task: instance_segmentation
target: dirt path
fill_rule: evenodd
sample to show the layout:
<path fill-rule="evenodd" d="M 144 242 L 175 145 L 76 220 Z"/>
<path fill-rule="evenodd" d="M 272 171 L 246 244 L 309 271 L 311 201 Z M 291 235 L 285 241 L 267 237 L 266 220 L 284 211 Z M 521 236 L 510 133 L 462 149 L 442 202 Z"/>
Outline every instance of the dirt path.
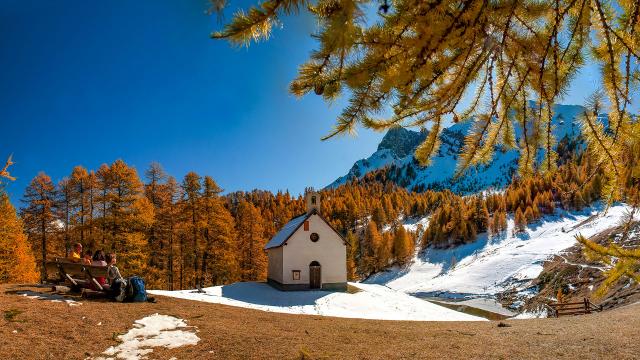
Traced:
<path fill-rule="evenodd" d="M 633 305 L 607 312 L 570 318 L 502 321 L 509 327 L 498 327 L 498 322 L 412 322 L 347 319 L 270 313 L 227 306 L 159 297 L 157 304 L 126 304 L 77 299 L 82 305 L 32 299 L 16 294 L 16 291 L 32 290 L 46 294 L 49 290 L 10 286 L 0 286 L 0 311 L 7 316 L 0 317 L 0 359 L 82 359 L 98 356 L 110 346 L 117 344 L 116 337 L 130 329 L 135 320 L 156 313 L 170 315 L 187 320 L 189 326 L 197 326 L 200 342 L 196 345 L 170 349 L 156 349 L 149 355 L 150 359 L 284 359 L 299 359 L 304 352 L 314 359 L 454 359 L 458 358 L 497 359 L 607 359 L 636 359 L 640 353 L 637 331 L 640 327 L 640 305 Z"/>

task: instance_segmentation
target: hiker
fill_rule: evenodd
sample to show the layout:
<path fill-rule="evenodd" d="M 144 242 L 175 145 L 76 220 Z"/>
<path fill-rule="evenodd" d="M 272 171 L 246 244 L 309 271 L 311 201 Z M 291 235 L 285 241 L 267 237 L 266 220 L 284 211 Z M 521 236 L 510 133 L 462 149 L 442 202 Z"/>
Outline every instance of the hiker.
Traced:
<path fill-rule="evenodd" d="M 72 251 L 68 259 L 69 261 L 77 263 L 80 263 L 82 259 L 82 245 L 79 243 L 75 243 Z"/>
<path fill-rule="evenodd" d="M 93 256 L 90 265 L 95 266 L 106 266 L 108 265 L 105 259 L 105 256 L 104 251 L 100 250 L 96 250 L 96 251 Z M 95 280 L 103 287 L 103 289 L 106 284 L 106 278 L 104 277 L 96 277 Z M 96 286 L 92 283 L 90 287 L 94 290 L 98 290 Z"/>
<path fill-rule="evenodd" d="M 122 276 L 116 264 L 117 261 L 115 253 L 110 253 L 106 256 L 106 260 L 108 268 L 107 275 L 108 284 L 104 286 L 104 287 L 113 299 L 120 302 L 127 300 L 127 301 L 138 302 L 150 302 L 155 303 L 157 299 L 147 296 L 143 279 L 137 276 L 132 276 L 125 279 Z"/>
<path fill-rule="evenodd" d="M 87 250 L 84 255 L 83 259 L 82 260 L 83 265 L 91 265 L 92 261 L 92 254 L 91 250 Z"/>
<path fill-rule="evenodd" d="M 115 253 L 110 253 L 105 256 L 105 261 L 108 267 L 106 283 L 103 288 L 109 292 L 111 297 L 118 299 L 118 296 L 124 296 L 124 291 L 122 291 L 127 284 L 123 284 L 124 280 L 116 264 L 117 260 Z"/>
<path fill-rule="evenodd" d="M 91 265 L 94 266 L 107 266 L 108 264 L 106 261 L 106 256 L 103 250 L 96 250 L 92 257 Z"/>

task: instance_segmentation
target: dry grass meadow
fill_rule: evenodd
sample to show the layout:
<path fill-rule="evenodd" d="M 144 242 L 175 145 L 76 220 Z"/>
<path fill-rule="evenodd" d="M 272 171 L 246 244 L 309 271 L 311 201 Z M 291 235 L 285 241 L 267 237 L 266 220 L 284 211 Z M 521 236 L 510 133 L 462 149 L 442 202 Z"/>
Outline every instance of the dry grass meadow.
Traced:
<path fill-rule="evenodd" d="M 187 320 L 188 325 L 197 327 L 201 341 L 196 345 L 170 349 L 155 348 L 149 359 L 301 359 L 525 359 L 638 359 L 640 352 L 638 333 L 640 326 L 640 305 L 636 304 L 597 314 L 554 319 L 511 320 L 501 321 L 508 326 L 498 326 L 501 322 L 430 322 L 382 321 L 279 314 L 206 303 L 158 297 L 158 303 L 131 304 L 79 299 L 83 305 L 71 306 L 63 302 L 31 299 L 16 293 L 27 290 L 48 294 L 50 289 L 5 284 L 0 289 L 0 310 L 4 315 L 0 320 L 0 359 L 84 359 L 98 356 L 110 346 L 117 344 L 116 337 L 131 328 L 134 320 L 156 313 L 175 316 Z"/>

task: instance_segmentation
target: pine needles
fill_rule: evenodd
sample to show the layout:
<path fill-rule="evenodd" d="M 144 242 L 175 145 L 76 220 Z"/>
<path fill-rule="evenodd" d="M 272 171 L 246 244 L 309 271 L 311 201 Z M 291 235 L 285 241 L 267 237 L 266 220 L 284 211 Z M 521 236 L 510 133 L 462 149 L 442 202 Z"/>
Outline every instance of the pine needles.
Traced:
<path fill-rule="evenodd" d="M 639 65 L 640 45 L 640 6 L 637 1 L 571 0 L 469 0 L 422 1 L 412 0 L 396 0 L 374 21 L 365 17 L 367 6 L 373 5 L 369 0 L 320 0 L 310 3 L 298 0 L 270 0 L 235 16 L 214 38 L 226 38 L 235 44 L 244 45 L 267 38 L 281 15 L 294 14 L 305 6 L 318 21 L 317 48 L 306 62 L 299 67 L 298 77 L 291 83 L 290 92 L 298 97 L 313 92 L 330 102 L 345 93 L 350 97 L 349 104 L 338 118 L 336 125 L 323 139 L 343 134 L 354 134 L 359 126 L 380 131 L 396 126 L 431 126 L 432 133 L 417 150 L 416 159 L 424 166 L 429 164 L 428 158 L 437 148 L 437 136 L 449 119 L 475 119 L 457 170 L 463 173 L 469 165 L 491 161 L 496 146 L 517 147 L 521 152 L 520 175 L 526 177 L 538 172 L 554 172 L 558 166 L 552 122 L 554 104 L 564 95 L 578 72 L 587 61 L 600 64 L 602 87 L 609 106 L 607 127 L 596 125 L 597 115 L 591 109 L 582 121 L 593 152 L 597 152 L 608 175 L 610 200 L 618 198 L 613 189 L 623 181 L 615 160 L 623 134 L 637 134 L 637 129 L 632 131 L 628 110 L 631 98 L 640 83 Z M 523 132 L 523 140 L 516 144 L 514 133 L 518 129 Z M 391 117 L 379 116 L 388 108 L 393 109 Z M 536 155 L 545 154 L 542 160 Z"/>

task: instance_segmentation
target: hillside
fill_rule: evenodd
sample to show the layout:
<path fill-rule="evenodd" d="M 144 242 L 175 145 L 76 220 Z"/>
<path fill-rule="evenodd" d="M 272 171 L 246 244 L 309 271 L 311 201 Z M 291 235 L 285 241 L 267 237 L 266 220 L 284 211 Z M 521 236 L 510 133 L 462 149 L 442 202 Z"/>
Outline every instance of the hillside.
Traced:
<path fill-rule="evenodd" d="M 585 256 L 582 245 L 575 245 L 550 258 L 544 262 L 542 271 L 537 278 L 533 281 L 533 285 L 539 290 L 536 296 L 526 301 L 524 308 L 533 311 L 537 311 L 541 304 L 548 303 L 556 300 L 558 291 L 562 291 L 565 301 L 580 301 L 583 297 L 593 298 L 593 292 L 601 286 L 606 279 L 606 272 L 610 267 L 605 264 L 589 259 Z M 597 303 L 602 305 L 604 309 L 609 309 L 640 301 L 640 284 L 628 278 L 625 278 L 613 284 L 610 289 L 596 299 Z M 630 228 L 628 233 L 624 236 L 624 228 L 620 226 L 615 226 L 605 230 L 591 237 L 591 240 L 602 245 L 612 242 L 624 248 L 631 248 L 640 246 L 640 223 L 635 222 Z M 504 293 L 504 300 L 509 301 L 512 293 Z"/>
<path fill-rule="evenodd" d="M 526 301 L 537 295 L 537 279 L 543 270 L 543 263 L 555 256 L 560 256 L 565 250 L 577 245 L 575 235 L 580 234 L 590 237 L 616 227 L 630 207 L 619 204 L 606 209 L 601 203 L 580 211 L 557 210 L 556 214 L 545 216 L 538 221 L 528 225 L 524 233 L 514 234 L 514 225 L 513 218 L 508 218 L 508 230 L 499 236 L 491 237 L 481 233 L 475 242 L 448 249 L 428 248 L 415 256 L 411 264 L 404 268 L 395 267 L 383 272 L 377 273 L 364 282 L 369 283 L 382 284 L 392 289 L 421 297 L 452 299 L 473 299 L 477 298 L 498 299 L 506 292 L 510 292 L 510 299 L 508 303 L 513 310 L 522 310 Z M 590 297 L 589 291 L 583 295 Z M 591 285 L 592 291 L 597 283 Z M 414 225 L 407 225 L 410 229 Z"/>
<path fill-rule="evenodd" d="M 351 180 L 361 178 L 367 174 L 386 167 L 391 168 L 391 178 L 395 183 L 408 189 L 419 191 L 429 189 L 439 190 L 446 189 L 459 194 L 469 194 L 490 188 L 502 188 L 510 182 L 517 167 L 518 152 L 514 150 L 498 150 L 489 164 L 472 167 L 460 178 L 454 179 L 458 157 L 464 142 L 464 138 L 472 124 L 472 119 L 452 125 L 445 129 L 440 137 L 442 144 L 437 154 L 432 160 L 432 165 L 428 167 L 420 167 L 413 157 L 413 153 L 420 142 L 426 137 L 427 131 L 417 132 L 398 127 L 389 130 L 374 153 L 366 159 L 358 160 L 347 174 L 335 180 L 327 187 L 334 188 Z M 574 105 L 555 105 L 552 122 L 554 127 L 553 132 L 557 140 L 575 140 L 580 134 L 580 128 L 577 117 L 585 108 Z M 522 132 L 517 127 L 515 139 L 519 140 Z"/>

